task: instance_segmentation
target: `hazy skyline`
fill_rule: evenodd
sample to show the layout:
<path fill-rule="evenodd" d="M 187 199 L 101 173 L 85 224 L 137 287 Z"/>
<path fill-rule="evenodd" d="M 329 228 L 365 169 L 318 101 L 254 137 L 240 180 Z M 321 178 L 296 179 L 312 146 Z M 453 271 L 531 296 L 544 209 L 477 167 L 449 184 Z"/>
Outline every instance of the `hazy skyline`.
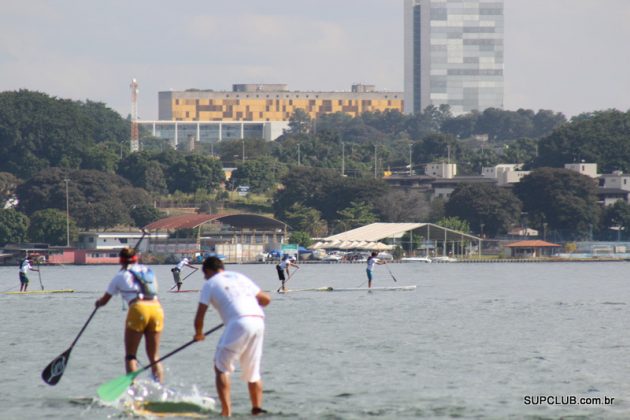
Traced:
<path fill-rule="evenodd" d="M 303 0 L 298 2 L 286 0 L 241 0 L 187 1 L 182 4 L 161 4 L 144 0 L 132 2 L 116 0 L 106 2 L 34 1 L 4 3 L 0 7 L 0 90 L 32 89 L 66 98 L 101 101 L 126 116 L 129 112 L 129 83 L 134 76 L 140 83 L 139 116 L 144 119 L 157 118 L 157 91 L 173 89 L 230 89 L 233 83 L 287 83 L 291 90 L 348 90 L 353 82 L 374 83 L 379 89 L 403 90 L 403 0 Z M 630 37 L 630 0 L 505 0 L 505 109 L 527 108 L 560 110 L 570 116 L 582 112 L 611 108 L 630 109 L 630 53 L 625 43 Z"/>

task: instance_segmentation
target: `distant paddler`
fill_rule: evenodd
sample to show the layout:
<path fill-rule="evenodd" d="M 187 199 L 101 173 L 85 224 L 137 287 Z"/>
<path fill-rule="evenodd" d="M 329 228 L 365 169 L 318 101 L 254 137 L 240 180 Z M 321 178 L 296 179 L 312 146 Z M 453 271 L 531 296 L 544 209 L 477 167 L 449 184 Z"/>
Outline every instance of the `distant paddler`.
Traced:
<path fill-rule="evenodd" d="M 40 270 L 32 267 L 31 262 L 27 253 L 25 258 L 21 261 L 19 271 L 20 288 L 20 292 L 26 292 L 28 287 L 29 281 L 28 274 L 29 270 L 36 271 Z"/>
<path fill-rule="evenodd" d="M 374 267 L 377 263 L 377 265 L 382 265 L 387 263 L 377 258 L 378 254 L 377 252 L 372 252 L 370 256 L 367 260 L 367 266 L 366 270 L 368 281 L 368 288 L 371 288 L 372 282 L 374 275 Z"/>
<path fill-rule="evenodd" d="M 270 295 L 264 292 L 250 279 L 242 274 L 225 270 L 222 260 L 215 257 L 208 257 L 203 263 L 202 270 L 206 280 L 202 288 L 194 324 L 195 330 L 194 340 L 201 341 L 205 338 L 203 331 L 204 318 L 209 305 L 213 306 L 218 312 L 226 328 L 217 345 L 214 360 L 217 392 L 222 405 L 222 416 L 231 416 L 230 375 L 235 369 L 236 362 L 240 363 L 242 379 L 247 382 L 252 407 L 251 414 L 256 415 L 266 413 L 262 408 L 263 388 L 260 370 L 263 348 L 263 340 L 265 327 L 263 307 L 267 306 L 271 300 Z"/>
<path fill-rule="evenodd" d="M 162 306 L 157 298 L 157 281 L 152 269 L 144 265 L 138 264 L 138 257 L 135 250 L 130 248 L 123 248 L 119 254 L 119 261 L 122 268 L 112 280 L 103 296 L 95 302 L 96 308 L 106 305 L 112 297 L 120 293 L 122 297 L 128 304 L 128 313 L 126 318 L 124 339 L 125 349 L 125 364 L 126 372 L 128 373 L 138 370 L 136 355 L 140 342 L 144 335 L 147 355 L 150 362 L 158 361 L 159 357 L 159 346 L 164 317 Z M 163 372 L 160 363 L 152 367 L 153 376 L 156 381 L 163 382 Z"/>
<path fill-rule="evenodd" d="M 277 274 L 279 279 L 282 283 L 280 290 L 284 293 L 286 291 L 285 287 L 285 283 L 290 277 L 290 267 L 296 267 L 297 269 L 301 268 L 296 264 L 294 263 L 292 258 L 288 255 L 285 255 L 282 259 L 280 263 L 276 265 Z M 286 271 L 286 277 L 284 276 Z"/>
<path fill-rule="evenodd" d="M 178 291 L 180 291 L 183 282 L 181 278 L 181 272 L 184 267 L 190 267 L 196 271 L 197 268 L 190 264 L 189 258 L 183 258 L 175 267 L 171 269 L 173 275 L 173 279 L 176 285 Z"/>

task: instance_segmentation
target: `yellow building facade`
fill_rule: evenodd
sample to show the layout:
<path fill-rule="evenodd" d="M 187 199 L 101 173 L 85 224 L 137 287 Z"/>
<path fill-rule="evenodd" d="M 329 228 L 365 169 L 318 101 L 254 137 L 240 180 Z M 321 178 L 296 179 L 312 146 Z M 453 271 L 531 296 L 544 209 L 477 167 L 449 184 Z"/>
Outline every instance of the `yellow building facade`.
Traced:
<path fill-rule="evenodd" d="M 353 85 L 352 90 L 348 92 L 332 92 L 288 91 L 285 85 L 234 85 L 232 91 L 207 91 L 195 90 L 159 92 L 159 120 L 191 121 L 288 121 L 296 110 L 303 109 L 313 120 L 324 114 L 341 112 L 354 117 L 366 112 L 385 111 L 390 110 L 403 111 L 403 92 L 377 92 L 372 85 Z"/>

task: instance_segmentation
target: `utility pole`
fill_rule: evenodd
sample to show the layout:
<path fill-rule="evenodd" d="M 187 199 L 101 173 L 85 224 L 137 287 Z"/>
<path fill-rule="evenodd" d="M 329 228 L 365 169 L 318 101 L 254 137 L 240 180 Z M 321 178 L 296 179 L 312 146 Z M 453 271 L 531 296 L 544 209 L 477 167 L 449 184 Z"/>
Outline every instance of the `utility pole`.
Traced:
<path fill-rule="evenodd" d="M 342 166 L 341 171 L 342 177 L 345 176 L 345 144 L 346 143 L 342 142 Z"/>
<path fill-rule="evenodd" d="M 300 143 L 298 143 L 297 145 L 298 151 L 297 149 L 298 157 L 297 162 L 298 166 L 301 166 L 301 158 Z"/>
<path fill-rule="evenodd" d="M 242 140 L 242 163 L 245 163 L 245 142 L 246 141 Z"/>
<path fill-rule="evenodd" d="M 67 240 L 66 247 L 70 248 L 70 242 L 69 221 L 69 201 L 68 186 L 69 180 L 68 178 L 64 178 L 65 185 L 66 203 L 66 234 Z"/>
<path fill-rule="evenodd" d="M 409 147 L 409 176 L 412 176 L 413 172 L 412 163 L 412 146 L 413 146 L 410 142 Z"/>
<path fill-rule="evenodd" d="M 377 146 L 375 143 L 374 148 L 374 178 L 377 179 L 377 169 L 378 165 L 377 152 Z"/>

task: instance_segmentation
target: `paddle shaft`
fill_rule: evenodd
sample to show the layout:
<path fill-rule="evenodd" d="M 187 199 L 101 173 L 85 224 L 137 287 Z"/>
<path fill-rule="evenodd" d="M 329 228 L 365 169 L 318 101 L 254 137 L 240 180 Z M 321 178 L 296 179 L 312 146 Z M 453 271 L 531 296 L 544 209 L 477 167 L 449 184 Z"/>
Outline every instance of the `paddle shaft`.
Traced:
<path fill-rule="evenodd" d="M 181 281 L 183 283 L 184 279 L 185 280 L 193 274 L 197 272 L 199 269 L 195 267 L 192 272 L 191 272 L 184 277 Z M 177 284 L 176 284 L 170 288 L 171 291 L 177 287 Z"/>
<path fill-rule="evenodd" d="M 44 288 L 41 277 L 41 267 L 39 263 L 39 257 L 37 260 L 37 266 L 38 276 L 40 284 L 41 290 L 44 290 Z"/>
<path fill-rule="evenodd" d="M 393 274 L 388 264 L 385 264 L 389 272 L 389 273 L 394 281 L 395 282 L 397 282 L 397 280 L 395 276 Z"/>
<path fill-rule="evenodd" d="M 95 307 L 87 320 L 74 340 L 71 345 L 69 349 L 70 350 L 73 348 L 90 322 L 97 311 L 99 307 Z"/>
<path fill-rule="evenodd" d="M 285 279 L 284 285 L 286 285 L 286 283 L 293 277 L 290 272 L 286 281 Z M 281 286 L 281 287 L 277 289 L 277 293 L 279 293 L 283 286 Z M 293 272 L 295 273 L 300 268 L 295 268 L 297 269 Z"/>
<path fill-rule="evenodd" d="M 140 369 L 133 372 L 134 377 L 138 376 L 141 372 L 145 371 L 150 368 L 188 347 L 196 342 L 194 339 L 177 348 L 167 354 L 159 359 Z M 205 332 L 203 336 L 207 336 L 216 331 L 224 326 L 224 324 L 220 324 Z"/>

